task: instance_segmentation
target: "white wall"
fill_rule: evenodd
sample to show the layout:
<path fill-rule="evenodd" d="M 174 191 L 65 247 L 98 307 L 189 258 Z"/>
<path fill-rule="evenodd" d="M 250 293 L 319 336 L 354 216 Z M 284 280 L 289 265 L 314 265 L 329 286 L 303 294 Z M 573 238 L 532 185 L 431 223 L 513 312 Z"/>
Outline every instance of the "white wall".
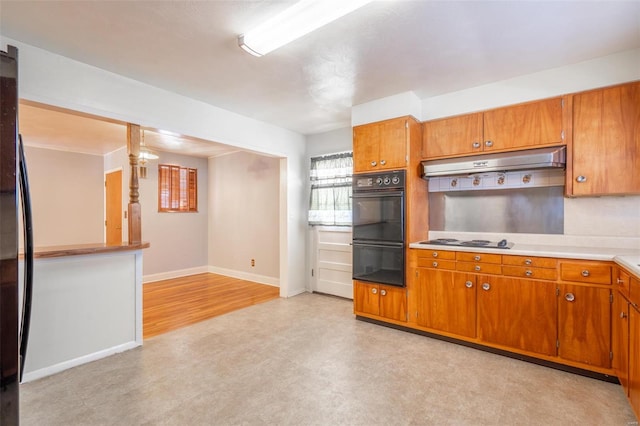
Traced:
<path fill-rule="evenodd" d="M 208 159 L 163 152 L 158 152 L 160 159 L 147 162 L 147 179 L 139 179 L 139 199 L 142 211 L 142 240 L 150 242 L 150 247 L 144 251 L 143 274 L 146 282 L 154 278 L 161 279 L 167 278 L 166 272 L 176 276 L 194 272 L 205 272 L 207 264 L 207 242 L 208 196 Z M 158 213 L 158 164 L 172 164 L 197 169 L 198 189 L 198 212 L 180 213 Z"/>
<path fill-rule="evenodd" d="M 280 159 L 247 152 L 240 152 L 209 159 L 209 265 L 212 271 L 274 285 L 278 285 L 280 278 L 279 228 L 280 224 Z M 250 259 L 255 259 L 255 267 L 251 266 Z"/>
<path fill-rule="evenodd" d="M 287 297 L 305 291 L 305 251 L 306 209 L 304 197 L 306 180 L 305 141 L 303 136 L 294 132 L 256 120 L 82 63 L 0 35 L 0 45 L 10 44 L 18 47 L 20 56 L 19 95 L 24 99 L 150 127 L 163 129 L 262 153 L 283 157 L 284 170 L 281 176 L 287 177 L 281 200 L 280 253 L 280 296 Z"/>
<path fill-rule="evenodd" d="M 455 115 L 581 91 L 640 79 L 640 48 L 596 59 L 514 78 L 422 100 L 422 121 L 426 120 Z M 565 198 L 565 235 L 578 236 L 603 236 L 640 238 L 640 195 L 626 197 L 605 197 Z M 359 112 L 358 119 L 359 123 L 376 121 L 394 117 L 377 115 L 368 103 L 353 108 Z M 380 110 L 395 110 L 378 105 L 381 99 L 374 102 Z M 393 106 L 397 105 L 397 100 L 391 96 L 389 103 Z"/>
<path fill-rule="evenodd" d="M 122 170 L 122 202 L 123 212 L 128 210 L 130 169 L 127 151 L 127 147 L 123 145 L 123 147 L 110 153 L 108 153 L 103 157 L 105 174 L 111 172 L 118 170 Z M 128 240 L 128 220 L 122 215 L 122 241 L 124 242 Z M 126 144 L 126 140 L 122 142 Z"/>
<path fill-rule="evenodd" d="M 25 154 L 28 170 L 32 208 L 34 243 L 36 247 L 59 245 L 97 243 L 104 241 L 104 189 L 103 158 L 98 156 L 45 149 L 25 146 Z"/>

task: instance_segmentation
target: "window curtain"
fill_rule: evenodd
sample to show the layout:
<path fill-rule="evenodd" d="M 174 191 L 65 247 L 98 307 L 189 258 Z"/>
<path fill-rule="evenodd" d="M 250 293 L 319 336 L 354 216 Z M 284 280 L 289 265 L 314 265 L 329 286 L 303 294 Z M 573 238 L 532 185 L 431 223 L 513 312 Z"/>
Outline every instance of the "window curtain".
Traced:
<path fill-rule="evenodd" d="M 310 172 L 311 190 L 309 208 L 309 225 L 326 225 L 351 226 L 352 220 L 352 205 L 351 201 L 352 189 L 353 154 L 349 152 L 312 158 Z"/>

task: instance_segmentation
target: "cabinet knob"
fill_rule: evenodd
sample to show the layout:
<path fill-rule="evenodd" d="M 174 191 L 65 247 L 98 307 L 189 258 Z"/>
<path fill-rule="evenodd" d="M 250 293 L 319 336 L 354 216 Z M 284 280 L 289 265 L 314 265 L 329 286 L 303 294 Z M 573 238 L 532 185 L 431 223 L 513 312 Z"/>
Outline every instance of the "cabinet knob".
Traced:
<path fill-rule="evenodd" d="M 386 164 L 386 160 L 381 160 L 380 163 L 381 165 L 385 165 Z"/>
<path fill-rule="evenodd" d="M 583 270 L 581 273 L 582 276 L 585 277 L 589 277 L 590 275 L 590 274 L 589 270 Z"/>
<path fill-rule="evenodd" d="M 579 175 L 576 179 L 577 182 L 580 183 L 586 182 L 587 179 L 586 176 L 582 175 Z"/>
<path fill-rule="evenodd" d="M 474 142 L 473 141 L 473 145 L 472 143 L 473 148 L 479 148 L 481 146 L 480 142 L 476 142 L 478 141 Z"/>
<path fill-rule="evenodd" d="M 621 285 L 624 284 L 624 280 L 619 278 L 617 278 L 617 284 Z"/>
<path fill-rule="evenodd" d="M 385 291 L 384 289 L 380 291 L 380 295 L 383 296 L 387 295 L 386 294 L 386 289 Z"/>
<path fill-rule="evenodd" d="M 488 291 L 490 288 L 491 287 L 489 283 L 483 283 L 482 285 L 482 289 L 486 291 Z"/>
<path fill-rule="evenodd" d="M 530 270 L 526 270 L 525 273 L 526 276 L 529 277 L 533 275 L 533 272 Z"/>
<path fill-rule="evenodd" d="M 471 281 L 467 281 L 466 280 L 465 285 L 467 288 L 471 288 L 473 287 L 473 283 Z"/>
<path fill-rule="evenodd" d="M 474 267 L 475 271 L 480 271 L 481 269 L 482 268 L 478 265 L 477 265 Z"/>
<path fill-rule="evenodd" d="M 438 252 L 433 252 L 432 255 L 435 259 L 436 258 L 438 257 Z"/>
<path fill-rule="evenodd" d="M 532 265 L 532 260 L 530 259 L 526 259 L 524 262 L 524 264 L 528 266 L 531 265 Z"/>
<path fill-rule="evenodd" d="M 376 165 L 377 167 L 377 162 L 376 161 L 372 161 L 371 164 L 371 166 L 375 167 Z"/>
<path fill-rule="evenodd" d="M 489 140 L 485 141 L 485 146 L 488 147 L 492 147 L 493 145 L 493 141 Z"/>
<path fill-rule="evenodd" d="M 620 314 L 620 318 L 623 319 L 627 317 L 627 314 L 625 312 L 621 312 Z"/>
<path fill-rule="evenodd" d="M 479 261 L 481 260 L 481 256 L 477 255 L 475 257 L 474 255 L 474 259 L 475 261 Z"/>
<path fill-rule="evenodd" d="M 372 288 L 371 291 L 373 294 L 377 294 L 378 291 L 377 288 Z"/>
<path fill-rule="evenodd" d="M 435 262 L 435 260 L 432 264 L 433 267 L 437 267 L 438 266 L 438 262 Z"/>
<path fill-rule="evenodd" d="M 569 301 L 567 302 L 571 302 L 575 301 L 575 295 L 572 293 L 568 293 L 566 294 L 565 295 L 565 300 Z"/>

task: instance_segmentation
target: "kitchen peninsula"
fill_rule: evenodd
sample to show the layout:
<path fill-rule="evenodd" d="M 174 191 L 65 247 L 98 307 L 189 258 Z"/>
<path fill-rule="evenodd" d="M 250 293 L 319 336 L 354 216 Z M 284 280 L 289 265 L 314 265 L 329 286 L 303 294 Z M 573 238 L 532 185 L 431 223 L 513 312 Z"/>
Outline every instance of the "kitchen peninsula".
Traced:
<path fill-rule="evenodd" d="M 86 244 L 36 248 L 34 255 L 34 276 L 31 327 L 26 357 L 24 381 L 31 381 L 82 364 L 139 346 L 142 342 L 142 250 L 149 247 L 149 243 L 144 242 L 137 244 L 108 245 L 102 244 Z"/>

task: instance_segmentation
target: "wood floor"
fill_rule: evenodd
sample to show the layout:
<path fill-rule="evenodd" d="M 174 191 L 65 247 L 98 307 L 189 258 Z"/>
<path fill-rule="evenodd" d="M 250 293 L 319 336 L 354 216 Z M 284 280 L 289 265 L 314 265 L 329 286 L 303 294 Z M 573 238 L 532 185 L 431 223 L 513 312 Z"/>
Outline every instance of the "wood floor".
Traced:
<path fill-rule="evenodd" d="M 143 337 L 148 338 L 233 311 L 274 299 L 279 298 L 279 288 L 215 274 L 205 273 L 180 278 L 149 283 L 143 285 Z"/>

